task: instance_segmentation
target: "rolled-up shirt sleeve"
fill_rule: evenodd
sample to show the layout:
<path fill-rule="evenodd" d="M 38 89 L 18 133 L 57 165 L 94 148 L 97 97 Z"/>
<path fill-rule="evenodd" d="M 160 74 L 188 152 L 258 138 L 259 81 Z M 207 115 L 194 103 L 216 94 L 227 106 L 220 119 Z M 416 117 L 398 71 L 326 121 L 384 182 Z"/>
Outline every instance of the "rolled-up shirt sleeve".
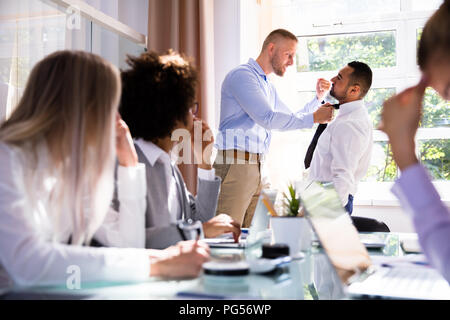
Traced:
<path fill-rule="evenodd" d="M 424 167 L 419 164 L 415 164 L 402 171 L 401 175 L 392 188 L 392 192 L 396 195 L 402 205 L 412 216 L 415 229 L 419 237 L 419 241 L 423 250 L 429 261 L 449 282 L 450 280 L 450 211 L 442 201 L 429 176 Z"/>
<path fill-rule="evenodd" d="M 259 125 L 266 129 L 290 130 L 294 129 L 311 128 L 313 125 L 313 114 L 295 114 L 287 110 L 281 111 L 273 110 L 269 102 L 262 92 L 262 90 L 255 75 L 250 70 L 238 70 L 232 74 L 229 83 L 229 93 L 234 96 L 243 110 Z"/>
<path fill-rule="evenodd" d="M 314 97 L 312 100 L 307 103 L 295 113 L 296 115 L 308 113 L 312 113 L 316 111 L 320 106 L 321 105 L 321 101 L 317 100 L 317 97 Z"/>

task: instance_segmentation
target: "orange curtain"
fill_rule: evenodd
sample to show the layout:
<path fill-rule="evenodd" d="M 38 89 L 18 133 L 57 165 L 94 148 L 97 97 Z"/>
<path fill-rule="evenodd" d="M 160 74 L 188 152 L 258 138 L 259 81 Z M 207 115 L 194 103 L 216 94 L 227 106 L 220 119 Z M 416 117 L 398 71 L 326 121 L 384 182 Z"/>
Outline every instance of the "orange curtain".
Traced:
<path fill-rule="evenodd" d="M 211 128 L 213 128 L 214 114 L 214 67 L 213 52 L 214 48 L 213 27 L 213 1 L 207 0 L 149 0 L 148 43 L 148 49 L 155 51 L 161 54 L 166 52 L 170 48 L 194 59 L 199 75 L 199 85 L 197 91 L 197 100 L 199 103 L 199 115 L 208 122 Z M 196 190 L 197 174 L 196 165 L 182 164 L 179 167 L 185 180 L 187 187 L 191 193 L 195 194 Z"/>

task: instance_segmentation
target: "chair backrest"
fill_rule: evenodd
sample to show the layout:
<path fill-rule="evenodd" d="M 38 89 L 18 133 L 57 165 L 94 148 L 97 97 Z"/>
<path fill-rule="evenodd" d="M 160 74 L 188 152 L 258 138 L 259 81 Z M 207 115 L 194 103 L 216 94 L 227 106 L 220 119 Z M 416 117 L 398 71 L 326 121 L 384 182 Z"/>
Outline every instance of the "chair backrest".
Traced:
<path fill-rule="evenodd" d="M 390 232 L 389 228 L 384 222 L 376 220 L 377 219 L 363 217 L 351 216 L 353 223 L 355 226 L 358 232 Z"/>

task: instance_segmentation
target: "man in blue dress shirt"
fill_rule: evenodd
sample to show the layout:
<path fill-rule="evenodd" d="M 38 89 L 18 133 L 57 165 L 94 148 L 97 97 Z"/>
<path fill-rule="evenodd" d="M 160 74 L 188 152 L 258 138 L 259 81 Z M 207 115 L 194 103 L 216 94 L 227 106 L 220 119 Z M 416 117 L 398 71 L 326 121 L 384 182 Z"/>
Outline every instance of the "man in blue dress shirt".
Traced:
<path fill-rule="evenodd" d="M 316 88 L 317 96 L 300 110 L 294 113 L 281 101 L 273 85 L 267 78 L 269 74 L 274 73 L 279 76 L 283 76 L 288 66 L 292 65 L 296 50 L 298 41 L 295 35 L 284 29 L 278 29 L 271 32 L 265 40 L 259 57 L 255 60 L 250 58 L 248 62 L 239 66 L 228 73 L 222 85 L 221 96 L 221 109 L 219 130 L 215 145 L 218 151 L 214 166 L 216 173 L 222 180 L 221 187 L 216 214 L 223 213 L 229 214 L 233 219 L 241 223 L 241 227 L 249 227 L 254 213 L 261 188 L 261 162 L 270 145 L 271 129 L 286 130 L 292 130 L 312 127 L 314 123 L 327 123 L 333 118 L 333 108 L 328 104 L 319 106 L 330 86 L 329 82 L 323 79 L 318 80 Z"/>

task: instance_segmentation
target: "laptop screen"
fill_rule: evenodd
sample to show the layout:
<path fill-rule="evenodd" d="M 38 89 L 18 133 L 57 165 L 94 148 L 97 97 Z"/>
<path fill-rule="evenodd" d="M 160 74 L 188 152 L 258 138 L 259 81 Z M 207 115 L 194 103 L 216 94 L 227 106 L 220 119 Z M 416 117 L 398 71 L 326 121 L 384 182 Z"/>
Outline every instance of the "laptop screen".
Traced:
<path fill-rule="evenodd" d="M 339 197 L 332 184 L 313 182 L 300 193 L 300 197 L 306 212 L 306 215 L 310 222 L 320 242 L 331 262 L 335 268 L 339 277 L 344 284 L 349 284 L 349 280 L 352 276 L 364 272 L 371 265 L 371 261 L 368 252 L 360 240 L 359 235 L 349 215 L 342 206 Z"/>

